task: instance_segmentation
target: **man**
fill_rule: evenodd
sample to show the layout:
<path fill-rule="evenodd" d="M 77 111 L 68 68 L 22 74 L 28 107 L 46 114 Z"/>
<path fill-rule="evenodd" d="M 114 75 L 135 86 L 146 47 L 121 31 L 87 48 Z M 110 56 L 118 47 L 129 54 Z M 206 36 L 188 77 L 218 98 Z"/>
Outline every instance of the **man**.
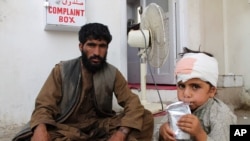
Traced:
<path fill-rule="evenodd" d="M 31 119 L 27 127 L 16 135 L 13 140 L 15 141 L 22 140 L 41 141 L 105 141 L 123 141 L 127 140 L 132 141 L 151 141 L 153 130 L 153 118 L 151 113 L 143 108 L 137 95 L 133 94 L 127 85 L 126 81 L 119 70 L 110 64 L 106 62 L 108 46 L 112 39 L 108 27 L 99 23 L 90 23 L 81 27 L 79 34 L 79 48 L 83 56 L 70 60 L 61 62 L 54 67 L 52 71 L 41 90 L 36 100 L 35 108 L 32 114 Z M 114 92 L 118 102 L 124 109 L 123 113 L 117 114 L 112 110 L 112 98 Z"/>

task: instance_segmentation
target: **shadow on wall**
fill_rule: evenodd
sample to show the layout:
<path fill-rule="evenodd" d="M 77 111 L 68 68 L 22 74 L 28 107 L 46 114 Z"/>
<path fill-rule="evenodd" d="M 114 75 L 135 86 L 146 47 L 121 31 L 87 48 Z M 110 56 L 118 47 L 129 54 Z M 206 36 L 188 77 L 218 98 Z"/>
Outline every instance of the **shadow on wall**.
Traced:
<path fill-rule="evenodd" d="M 250 89 L 246 90 L 244 90 L 241 97 L 241 104 L 242 104 L 240 108 L 244 109 L 249 110 L 250 106 Z"/>
<path fill-rule="evenodd" d="M 250 108 L 250 97 L 249 90 L 245 90 L 244 87 L 231 87 L 223 88 L 219 87 L 217 90 L 217 94 L 216 96 L 229 106 L 232 111 L 236 110 L 237 109 L 245 109 Z"/>

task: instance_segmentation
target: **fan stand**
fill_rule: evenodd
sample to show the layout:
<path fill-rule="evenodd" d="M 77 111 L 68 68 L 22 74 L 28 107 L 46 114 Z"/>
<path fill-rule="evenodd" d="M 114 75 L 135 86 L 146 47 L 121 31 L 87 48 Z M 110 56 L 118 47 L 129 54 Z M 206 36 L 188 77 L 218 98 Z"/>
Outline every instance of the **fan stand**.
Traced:
<path fill-rule="evenodd" d="M 128 35 L 128 43 L 131 47 L 135 47 L 139 48 L 139 51 L 138 56 L 140 56 L 140 64 L 141 94 L 141 99 L 140 97 L 141 102 L 145 109 L 149 110 L 150 111 L 154 114 L 160 112 L 162 112 L 166 106 L 162 102 L 158 89 L 156 89 L 159 95 L 160 101 L 160 103 L 152 103 L 147 101 L 146 94 L 146 80 L 147 68 L 148 56 L 147 51 L 148 47 L 154 48 L 159 46 L 163 47 L 167 47 L 166 40 L 165 23 L 166 17 L 164 16 L 165 14 L 161 7 L 154 3 L 149 4 L 146 8 L 145 8 L 145 2 L 147 1 L 143 0 L 140 2 L 142 2 L 144 6 L 140 8 L 138 12 L 139 12 L 141 18 L 140 29 L 141 30 L 131 30 Z M 163 63 L 162 59 L 166 60 L 167 57 L 166 50 L 163 50 L 164 56 L 158 56 L 157 54 L 158 59 L 161 59 L 161 63 Z M 156 65 L 152 65 L 160 68 L 160 64 Z M 153 76 L 150 68 L 150 72 L 153 79 Z M 141 12 L 145 9 L 145 12 Z M 151 18 L 154 17 L 154 19 Z M 156 43 L 158 44 L 153 44 Z"/>
<path fill-rule="evenodd" d="M 156 114 L 157 113 L 162 112 L 162 106 L 164 107 L 166 106 L 164 104 L 162 105 L 160 103 L 152 103 L 147 101 L 146 94 L 146 82 L 147 66 L 147 61 L 146 56 L 145 49 L 141 49 L 139 50 L 143 52 L 142 54 L 141 52 L 140 59 L 140 67 L 141 71 L 140 73 L 141 85 L 140 83 L 141 89 L 141 102 L 145 109 L 150 110 L 152 114 Z"/>

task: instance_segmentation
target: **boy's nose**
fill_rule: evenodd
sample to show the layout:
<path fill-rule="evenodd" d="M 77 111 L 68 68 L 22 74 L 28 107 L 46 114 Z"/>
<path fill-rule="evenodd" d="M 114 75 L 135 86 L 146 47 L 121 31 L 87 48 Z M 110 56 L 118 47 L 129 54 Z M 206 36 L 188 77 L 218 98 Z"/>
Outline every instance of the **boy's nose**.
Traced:
<path fill-rule="evenodd" d="M 185 89 L 183 94 L 184 98 L 183 100 L 185 100 L 183 101 L 189 103 L 190 102 L 191 94 L 189 90 L 187 89 Z"/>
<path fill-rule="evenodd" d="M 191 97 L 191 94 L 188 88 L 187 87 L 184 91 L 184 97 L 187 98 Z"/>

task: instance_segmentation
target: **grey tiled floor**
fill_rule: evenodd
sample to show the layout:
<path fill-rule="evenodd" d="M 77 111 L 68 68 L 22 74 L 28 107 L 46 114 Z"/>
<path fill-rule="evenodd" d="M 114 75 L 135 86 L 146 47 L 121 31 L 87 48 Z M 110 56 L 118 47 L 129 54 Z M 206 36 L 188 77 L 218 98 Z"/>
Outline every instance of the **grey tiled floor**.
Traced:
<path fill-rule="evenodd" d="M 19 131 L 21 127 L 17 126 L 14 126 L 10 127 L 4 127 L 6 128 L 0 127 L 0 141 L 11 141 L 11 140 L 15 134 Z M 236 110 L 235 113 L 237 116 L 238 120 L 238 124 L 250 124 L 250 109 L 248 110 Z M 158 123 L 161 119 L 161 117 L 159 116 L 157 117 L 155 117 L 155 123 Z"/>

